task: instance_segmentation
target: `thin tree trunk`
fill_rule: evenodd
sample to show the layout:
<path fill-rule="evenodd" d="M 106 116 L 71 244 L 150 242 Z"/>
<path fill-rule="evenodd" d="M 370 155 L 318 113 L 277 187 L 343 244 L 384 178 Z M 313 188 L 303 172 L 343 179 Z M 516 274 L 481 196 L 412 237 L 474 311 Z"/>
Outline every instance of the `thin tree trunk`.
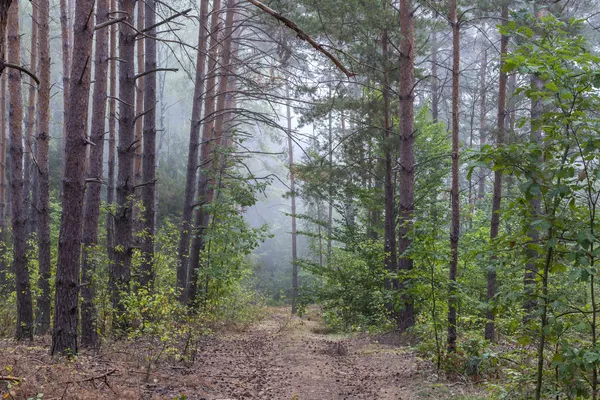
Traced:
<path fill-rule="evenodd" d="M 60 20 L 61 28 L 62 50 L 62 69 L 63 77 L 62 81 L 63 85 L 63 120 L 62 139 L 60 144 L 61 162 L 61 175 L 64 171 L 65 148 L 66 132 L 66 119 L 69 105 L 69 101 L 71 58 L 71 28 L 70 7 L 66 0 L 60 0 Z"/>
<path fill-rule="evenodd" d="M 332 252 L 333 219 L 333 188 L 332 177 L 328 184 L 328 206 L 327 245 L 327 256 L 328 264 L 331 260 Z M 329 110 L 328 117 L 328 163 L 329 173 L 331 177 L 333 173 L 333 137 L 332 116 L 332 112 Z M 330 96 L 331 98 L 331 88 L 330 90 Z"/>
<path fill-rule="evenodd" d="M 297 309 L 298 283 L 297 245 L 296 222 L 296 204 L 295 183 L 294 162 L 292 133 L 292 121 L 289 83 L 286 83 L 286 107 L 287 129 L 287 139 L 289 156 L 289 160 L 291 201 L 291 224 L 292 246 L 292 308 L 291 313 L 296 315 Z"/>
<path fill-rule="evenodd" d="M 414 20 L 412 6 L 410 0 L 400 0 L 400 21 L 402 38 L 400 44 L 401 55 L 400 60 L 400 139 L 399 174 L 399 221 L 398 236 L 399 270 L 407 274 L 413 267 L 413 259 L 404 254 L 412 243 L 410 235 L 413 226 L 414 210 L 414 97 Z M 398 320 L 398 330 L 402 332 L 414 325 L 415 319 L 413 302 L 409 295 L 403 294 L 402 298 L 403 306 L 399 313 Z M 404 281 L 399 289 L 406 289 Z"/>
<path fill-rule="evenodd" d="M 114 288 L 112 296 L 113 308 L 117 314 L 122 314 L 124 310 L 122 295 L 129 292 L 131 273 L 131 267 L 133 232 L 133 207 L 132 200 L 134 196 L 134 156 L 136 143 L 134 135 L 135 121 L 135 70 L 134 66 L 135 46 L 135 31 L 133 27 L 127 24 L 120 24 L 119 33 L 119 117 L 118 172 L 116 192 L 117 207 L 115 219 L 115 257 L 113 269 L 113 275 Z M 119 0 L 120 11 L 132 18 L 136 0 Z M 127 322 L 120 319 L 117 323 L 117 329 L 124 330 L 127 326 Z"/>
<path fill-rule="evenodd" d="M 0 0 L 0 61 L 6 60 L 7 37 L 7 33 L 8 19 L 9 9 L 12 3 L 12 0 Z M 5 69 L 5 64 L 0 62 L 0 77 Z"/>
<path fill-rule="evenodd" d="M 144 98 L 143 141 L 143 174 L 142 201 L 144 208 L 143 229 L 144 233 L 141 246 L 143 260 L 140 269 L 140 284 L 150 289 L 154 279 L 153 265 L 154 261 L 155 208 L 156 172 L 156 72 L 146 75 L 144 82 Z M 151 71 L 157 69 L 156 39 L 156 28 L 146 32 L 145 45 L 145 71 Z M 156 0 L 145 0 L 145 26 L 149 27 L 154 25 L 156 21 Z"/>
<path fill-rule="evenodd" d="M 507 73 L 503 71 L 504 61 L 507 51 L 509 37 L 502 34 L 500 48 L 500 67 L 498 99 L 497 128 L 497 134 L 496 147 L 499 149 L 504 145 L 506 109 L 507 85 Z M 502 194 L 502 170 L 496 170 L 494 174 L 494 181 L 492 211 L 490 230 L 490 241 L 494 241 L 497 237 L 499 232 L 500 214 L 500 209 Z M 494 267 L 489 269 L 487 277 L 487 290 L 488 310 L 486 314 L 485 338 L 491 341 L 495 341 L 495 312 L 489 303 L 494 297 L 496 293 L 496 283 L 497 275 Z M 502 21 L 508 20 L 508 6 L 503 4 L 501 13 Z M 492 263 L 496 260 L 492 258 Z"/>
<path fill-rule="evenodd" d="M 439 113 L 439 90 L 437 69 L 437 65 L 438 61 L 437 58 L 438 46 L 437 37 L 437 33 L 435 30 L 432 34 L 432 40 L 431 71 L 431 103 L 432 119 L 433 123 L 438 123 Z"/>
<path fill-rule="evenodd" d="M 206 54 L 208 15 L 209 0 L 201 0 L 200 7 L 200 22 L 198 38 L 198 48 L 196 64 L 196 72 L 194 94 L 194 98 L 192 106 L 192 113 L 186 175 L 186 183 L 184 195 L 184 201 L 181 226 L 181 233 L 178 250 L 179 263 L 177 269 L 177 287 L 179 295 L 179 299 L 183 304 L 186 300 L 186 289 L 188 273 L 188 267 L 190 239 L 192 217 L 194 209 L 194 197 L 195 193 L 198 162 L 199 144 L 199 139 L 201 124 L 201 117 L 204 94 L 205 67 L 207 52 Z"/>
<path fill-rule="evenodd" d="M 383 86 L 382 90 L 384 122 L 384 147 L 385 167 L 384 190 L 384 249 L 385 253 L 384 266 L 387 271 L 391 273 L 397 273 L 397 254 L 396 243 L 394 185 L 393 167 L 391 142 L 392 140 L 392 131 L 390 106 L 389 61 L 389 41 L 387 28 L 385 29 L 382 36 L 383 76 Z M 398 285 L 398 280 L 388 282 L 388 289 L 397 289 Z"/>
<path fill-rule="evenodd" d="M 56 280 L 54 323 L 51 354 L 77 354 L 79 269 L 80 263 L 85 183 L 85 171 L 87 139 L 87 122 L 91 76 L 91 62 L 94 27 L 92 15 L 94 7 L 94 0 L 76 0 L 76 8 L 74 24 L 74 45 L 71 84 L 69 91 L 70 95 L 66 124 L 67 133 L 65 147 L 65 167 L 62 184 L 63 200 L 63 211 L 61 219 Z"/>
<path fill-rule="evenodd" d="M 133 161 L 134 189 L 133 219 L 133 234 L 132 238 L 133 248 L 141 248 L 143 225 L 140 204 L 141 200 L 141 188 L 137 187 L 142 183 L 142 162 L 143 140 L 143 123 L 144 117 L 138 117 L 144 113 L 144 86 L 145 76 L 135 79 L 135 112 L 136 120 L 134 126 L 134 140 L 135 140 Z M 144 73 L 144 45 L 145 39 L 136 39 L 136 74 Z M 136 21 L 136 27 L 137 31 L 143 31 L 144 27 L 145 1 L 137 0 L 136 6 L 137 10 Z M 137 271 L 132 271 L 139 286 L 142 286 L 142 270 Z"/>
<path fill-rule="evenodd" d="M 7 94 L 6 89 L 6 74 L 1 74 L 0 77 L 0 291 L 7 285 L 8 281 L 7 272 L 8 274 L 7 251 L 8 247 L 6 229 L 7 231 L 6 218 L 6 145 L 7 141 L 6 132 L 6 98 Z M 0 35 L 6 36 L 6 32 L 0 31 Z"/>
<path fill-rule="evenodd" d="M 23 137 L 22 126 L 23 116 L 21 72 L 15 69 L 10 69 L 8 73 L 10 104 L 9 115 L 10 145 L 10 178 L 12 211 L 13 247 L 13 269 L 16 281 L 17 311 L 17 317 L 16 338 L 20 340 L 33 338 L 33 312 L 27 256 L 26 239 L 26 217 L 23 202 Z M 11 64 L 21 65 L 20 48 L 19 1 L 17 0 L 12 2 L 9 13 L 8 22 L 8 59 Z"/>
<path fill-rule="evenodd" d="M 36 152 L 38 179 L 38 198 L 37 205 L 39 217 L 37 228 L 38 236 L 38 257 L 39 275 L 38 284 L 39 296 L 37 300 L 37 313 L 36 318 L 37 334 L 46 334 L 50 328 L 51 296 L 50 280 L 51 276 L 50 214 L 49 209 L 50 186 L 49 167 L 50 115 L 51 79 L 50 34 L 50 19 L 49 15 L 50 9 L 49 0 L 39 0 L 39 7 L 39 33 L 40 79 L 38 105 L 38 128 Z"/>
<path fill-rule="evenodd" d="M 107 198 L 106 202 L 112 208 L 114 204 L 115 188 L 115 164 L 116 142 L 116 106 L 117 84 L 117 23 L 110 26 L 110 53 L 109 70 L 110 78 L 109 101 L 109 124 L 108 155 Z M 114 273 L 115 257 L 115 244 L 114 221 L 115 215 L 111 212 L 107 212 L 106 217 L 107 250 L 109 263 L 109 292 L 115 293 Z M 117 4 L 116 0 L 110 0 L 110 11 L 117 11 Z"/>
<path fill-rule="evenodd" d="M 457 18 L 456 4 L 456 0 L 450 0 L 450 9 L 449 18 L 452 29 L 453 55 L 452 76 L 452 168 L 451 201 L 451 225 L 450 240 L 451 258 L 449 272 L 448 322 L 448 332 L 447 347 L 449 352 L 456 352 L 457 328 L 457 307 L 456 284 L 458 261 L 458 250 L 460 225 L 459 202 L 459 112 L 460 66 L 460 22 Z"/>
<path fill-rule="evenodd" d="M 215 107 L 215 97 L 217 66 L 217 54 L 219 27 L 219 15 L 221 11 L 221 0 L 214 0 L 211 21 L 208 66 L 208 71 L 205 89 L 206 93 L 204 113 L 204 122 L 202 134 L 200 157 L 200 170 L 198 176 L 198 198 L 200 205 L 196 211 L 194 226 L 194 235 L 192 241 L 189 270 L 189 293 L 188 300 L 193 306 L 197 301 L 197 292 L 200 263 L 200 252 L 204 247 L 204 231 L 208 225 L 209 216 L 204 207 L 210 203 L 209 192 L 209 183 L 212 167 L 213 143 L 215 139 L 213 134 Z"/>
<path fill-rule="evenodd" d="M 94 256 L 98 242 L 98 225 L 99 221 L 103 171 L 104 139 L 106 119 L 108 52 L 109 29 L 104 28 L 97 31 L 95 45 L 95 55 L 94 84 L 90 141 L 96 145 L 90 147 L 89 164 L 85 197 L 83 235 L 83 251 L 81 265 L 82 293 L 81 314 L 81 341 L 82 347 L 94 347 L 97 343 L 95 295 L 96 284 L 94 280 L 96 268 Z M 96 24 L 102 24 L 108 20 L 109 0 L 98 0 L 96 14 Z"/>
<path fill-rule="evenodd" d="M 486 143 L 486 116 L 487 112 L 486 103 L 486 94 L 487 90 L 486 86 L 487 64 L 487 49 L 484 49 L 480 70 L 480 116 L 479 139 L 480 150 Z M 486 170 L 483 166 L 479 168 L 478 191 L 478 199 L 483 199 L 485 195 L 485 178 Z"/>
<path fill-rule="evenodd" d="M 27 114 L 25 126 L 26 130 L 25 137 L 24 162 L 24 211 L 27 218 L 27 231 L 28 237 L 35 231 L 34 218 L 35 211 L 32 207 L 32 168 L 33 146 L 33 138 L 35 130 L 36 94 L 38 87 L 32 79 L 29 86 Z M 35 74 L 37 73 L 38 53 L 38 5 L 32 3 L 31 45 L 30 56 L 30 71 Z"/>

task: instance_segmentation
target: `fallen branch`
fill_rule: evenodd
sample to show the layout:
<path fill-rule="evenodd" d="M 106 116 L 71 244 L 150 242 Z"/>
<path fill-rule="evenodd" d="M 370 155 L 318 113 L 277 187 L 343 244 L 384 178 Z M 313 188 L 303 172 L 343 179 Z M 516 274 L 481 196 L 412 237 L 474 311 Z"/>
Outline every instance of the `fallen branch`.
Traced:
<path fill-rule="evenodd" d="M 8 375 L 10 376 L 0 376 L 0 381 L 15 381 L 19 382 L 23 381 L 23 378 L 12 376 Z"/>
<path fill-rule="evenodd" d="M 250 3 L 254 5 L 281 22 L 296 33 L 299 38 L 309 43 L 315 49 L 323 54 L 331 60 L 339 70 L 340 70 L 349 78 L 354 77 L 356 74 L 349 70 L 332 54 L 303 31 L 291 20 L 257 0 L 246 0 Z"/>

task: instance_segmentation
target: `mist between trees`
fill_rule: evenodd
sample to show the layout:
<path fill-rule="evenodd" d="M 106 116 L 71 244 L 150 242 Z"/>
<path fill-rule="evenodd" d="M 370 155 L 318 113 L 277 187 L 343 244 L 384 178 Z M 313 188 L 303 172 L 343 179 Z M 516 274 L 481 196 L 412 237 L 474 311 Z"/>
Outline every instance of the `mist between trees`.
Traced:
<path fill-rule="evenodd" d="M 98 349 L 109 340 L 197 335 L 217 320 L 250 322 L 264 305 L 289 305 L 291 313 L 301 316 L 315 303 L 329 329 L 341 332 L 395 332 L 446 374 L 484 382 L 494 398 L 597 398 L 600 355 L 596 278 L 599 252 L 597 207 L 600 194 L 600 76 L 598 48 L 599 6 L 596 1 L 381 1 L 133 0 L 0 0 L 0 179 L 0 334 L 23 341 L 51 334 L 51 355 L 75 357 L 81 348 Z M 182 327 L 170 332 L 165 320 Z"/>

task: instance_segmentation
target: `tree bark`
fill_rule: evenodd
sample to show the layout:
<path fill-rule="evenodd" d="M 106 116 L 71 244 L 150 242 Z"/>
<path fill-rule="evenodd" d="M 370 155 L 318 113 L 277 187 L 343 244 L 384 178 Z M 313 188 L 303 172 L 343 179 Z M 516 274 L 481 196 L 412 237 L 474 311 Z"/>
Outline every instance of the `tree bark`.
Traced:
<path fill-rule="evenodd" d="M 200 264 L 200 252 L 204 247 L 204 230 L 208 227 L 209 215 L 204 208 L 211 201 L 209 184 L 210 176 L 213 172 L 212 163 L 213 143 L 215 139 L 213 134 L 215 111 L 215 93 L 217 66 L 219 23 L 219 15 L 221 11 L 221 0 L 214 0 L 211 18 L 211 25 L 209 49 L 210 55 L 208 59 L 208 71 L 205 89 L 206 93 L 204 113 L 204 122 L 202 134 L 200 157 L 200 170 L 198 176 L 198 192 L 197 197 L 200 204 L 196 211 L 194 226 L 194 233 L 190 255 L 189 278 L 189 292 L 188 301 L 192 306 L 197 303 L 198 279 Z"/>
<path fill-rule="evenodd" d="M 108 157 L 107 196 L 106 203 L 113 211 L 115 191 L 115 164 L 116 142 L 116 107 L 117 85 L 117 37 L 118 33 L 117 28 L 117 23 L 110 26 L 110 57 L 109 66 L 110 72 L 109 107 L 109 119 L 108 123 L 109 127 L 108 152 Z M 115 214 L 110 210 L 106 215 L 106 222 L 107 248 L 109 267 L 109 290 L 111 294 L 116 293 L 114 279 L 115 275 L 114 271 L 115 261 L 115 237 L 114 222 Z M 110 0 L 110 11 L 117 11 L 117 4 L 116 0 Z"/>
<path fill-rule="evenodd" d="M 25 137 L 24 162 L 24 211 L 27 218 L 27 229 L 28 238 L 35 231 L 35 227 L 34 223 L 35 219 L 34 214 L 36 210 L 32 208 L 32 168 L 33 146 L 33 138 L 35 130 L 36 94 L 38 87 L 32 79 L 29 86 L 27 114 L 25 125 L 26 130 Z M 38 52 L 38 5 L 32 3 L 31 45 L 30 52 L 30 64 L 29 69 L 33 74 L 37 74 Z"/>
<path fill-rule="evenodd" d="M 487 112 L 486 103 L 486 94 L 487 90 L 486 86 L 487 64 L 487 49 L 484 49 L 480 70 L 480 116 L 479 139 L 480 151 L 486 143 L 486 116 Z M 486 170 L 483 166 L 479 168 L 478 185 L 478 199 L 483 199 L 485 195 L 485 176 Z"/>
<path fill-rule="evenodd" d="M 504 145 L 506 110 L 507 84 L 507 73 L 503 71 L 504 59 L 507 53 L 508 43 L 509 37 L 502 34 L 500 48 L 500 63 L 497 122 L 497 134 L 496 147 L 500 148 Z M 495 311 L 489 304 L 496 294 L 496 286 L 497 274 L 494 265 L 488 270 L 487 281 L 487 291 L 488 309 L 486 314 L 485 337 L 487 340 L 494 341 L 496 336 L 495 329 Z M 499 232 L 500 214 L 500 210 L 502 194 L 502 170 L 496 170 L 494 174 L 494 179 L 492 211 L 490 230 L 490 241 L 493 242 L 497 237 Z M 501 13 L 502 21 L 508 20 L 508 6 L 503 4 Z M 491 260 L 494 262 L 495 258 Z"/>
<path fill-rule="evenodd" d="M 192 217 L 194 209 L 194 198 L 196 186 L 196 181 L 198 161 L 200 128 L 202 123 L 201 117 L 204 94 L 204 90 L 207 36 L 208 14 L 209 0 L 201 0 L 200 7 L 200 22 L 198 38 L 198 49 L 196 63 L 196 72 L 190 131 L 187 168 L 186 171 L 186 183 L 184 195 L 184 201 L 181 226 L 181 232 L 178 250 L 177 287 L 180 302 L 184 303 L 186 300 L 186 291 L 188 272 L 188 267 L 190 240 L 190 234 L 192 230 Z"/>
<path fill-rule="evenodd" d="M 391 273 L 397 273 L 397 262 L 395 204 L 393 166 L 391 142 L 392 134 L 390 103 L 389 64 L 389 40 L 387 28 L 385 29 L 382 36 L 383 76 L 383 86 L 382 90 L 384 122 L 384 149 L 385 167 L 384 190 L 384 249 L 385 253 L 384 266 L 387 271 Z M 397 279 L 388 282 L 388 289 L 397 289 L 398 285 Z"/>
<path fill-rule="evenodd" d="M 40 68 L 40 79 L 38 103 L 38 128 L 36 152 L 38 179 L 38 197 L 37 205 L 39 218 L 37 227 L 38 237 L 38 255 L 39 277 L 38 282 L 39 296 L 37 300 L 37 313 L 36 318 L 37 334 L 46 334 L 50 328 L 51 296 L 50 280 L 51 274 L 50 212 L 49 208 L 50 188 L 49 163 L 50 117 L 51 77 L 50 36 L 50 20 L 49 15 L 50 9 L 49 0 L 40 0 L 38 4 L 39 8 L 38 16 Z"/>
<path fill-rule="evenodd" d="M 414 74 L 414 20 L 412 6 L 410 0 L 400 0 L 400 21 L 402 38 L 400 44 L 400 120 L 400 140 L 399 175 L 399 218 L 398 238 L 399 270 L 407 274 L 413 269 L 413 259 L 404 254 L 412 243 L 411 235 L 414 215 L 414 166 L 415 162 L 414 153 L 414 87 L 415 83 Z M 402 298 L 403 306 L 398 315 L 398 328 L 400 332 L 404 332 L 410 327 L 414 325 L 415 319 L 413 302 L 409 295 L 403 294 Z M 399 285 L 401 290 L 406 290 L 407 279 Z"/>
<path fill-rule="evenodd" d="M 8 245 L 7 241 L 8 237 L 6 233 L 7 229 L 6 220 L 6 146 L 7 139 L 6 134 L 6 98 L 7 94 L 6 89 L 6 74 L 1 74 L 0 77 L 0 291 L 8 284 L 8 272 L 7 253 Z M 1 36 L 6 37 L 6 31 L 0 31 Z"/>
<path fill-rule="evenodd" d="M 71 59 L 71 28 L 70 7 L 66 0 L 60 0 L 60 19 L 61 29 L 62 47 L 63 97 L 63 121 L 62 138 L 60 146 L 62 174 L 64 172 L 66 131 L 66 121 L 69 104 L 69 100 Z"/>
<path fill-rule="evenodd" d="M 439 89 L 437 67 L 438 60 L 437 59 L 438 46 L 437 37 L 437 33 L 435 30 L 432 34 L 432 39 L 431 72 L 431 77 L 432 81 L 431 86 L 431 101 L 432 123 L 438 123 L 439 115 Z"/>
<path fill-rule="evenodd" d="M 6 58 L 7 36 L 7 29 L 9 9 L 12 3 L 12 0 L 0 0 L 0 62 L 0 77 L 5 69 L 4 63 L 3 63 Z"/>
<path fill-rule="evenodd" d="M 11 68 L 8 72 L 9 94 L 10 98 L 9 111 L 10 153 L 10 178 L 12 210 L 13 248 L 13 269 L 16 281 L 17 311 L 17 321 L 16 336 L 17 340 L 32 339 L 33 333 L 33 312 L 27 256 L 26 235 L 26 217 L 23 202 L 23 141 L 22 123 L 23 119 L 22 88 L 21 72 Z M 8 62 L 14 64 L 21 65 L 20 48 L 19 1 L 17 0 L 12 2 L 9 12 L 8 21 Z"/>
<path fill-rule="evenodd" d="M 286 83 L 286 107 L 287 129 L 287 138 L 289 157 L 291 204 L 291 224 L 292 246 L 292 307 L 291 311 L 292 315 L 296 315 L 297 309 L 298 283 L 297 245 L 296 210 L 295 178 L 294 167 L 293 145 L 292 136 L 292 122 L 290 96 L 289 83 Z"/>
<path fill-rule="evenodd" d="M 87 122 L 91 76 L 91 62 L 94 27 L 92 15 L 94 7 L 94 0 L 76 0 L 74 24 L 74 49 L 72 57 L 72 66 L 69 92 L 70 94 L 66 124 L 67 135 L 65 145 L 65 168 L 62 181 L 63 203 L 63 211 L 61 219 L 56 280 L 54 323 L 51 354 L 77 354 L 79 270 L 82 234 L 84 192 L 85 188 L 85 173 L 87 138 Z"/>
<path fill-rule="evenodd" d="M 452 155 L 451 204 L 451 223 L 450 242 L 451 258 L 449 272 L 448 322 L 448 329 L 447 348 L 449 352 L 456 352 L 457 328 L 457 309 L 456 284 L 458 261 L 458 251 L 460 227 L 459 200 L 459 103 L 460 99 L 459 95 L 460 83 L 460 22 L 457 18 L 456 4 L 456 0 L 450 0 L 450 6 L 449 19 L 452 29 L 453 56 L 452 75 Z"/>
<path fill-rule="evenodd" d="M 140 286 L 150 288 L 154 279 L 153 263 L 154 255 L 155 216 L 156 168 L 156 73 L 150 73 L 144 77 L 144 105 L 143 134 L 143 174 L 142 201 L 144 208 L 142 247 L 143 259 L 140 270 Z M 156 27 L 146 32 L 145 45 L 145 71 L 151 71 L 157 69 L 156 39 Z M 150 27 L 156 23 L 156 0 L 145 0 L 145 26 Z"/>
<path fill-rule="evenodd" d="M 81 265 L 82 294 L 81 313 L 81 341 L 82 347 L 94 347 L 97 343 L 95 292 L 96 285 L 94 280 L 96 268 L 94 256 L 98 242 L 98 225 L 99 221 L 103 171 L 104 140 L 106 121 L 107 82 L 109 29 L 101 29 L 96 32 L 95 50 L 94 84 L 90 141 L 95 144 L 90 147 L 84 210 L 83 241 L 83 251 Z M 96 25 L 100 24 L 108 20 L 109 7 L 108 0 L 97 0 Z"/>
<path fill-rule="evenodd" d="M 122 302 L 122 295 L 129 292 L 131 273 L 133 214 L 134 182 L 134 156 L 136 143 L 134 135 L 135 121 L 135 70 L 134 66 L 135 46 L 135 29 L 128 24 L 120 24 L 119 35 L 119 127 L 118 152 L 118 172 L 116 192 L 117 207 L 115 219 L 115 257 L 113 269 L 113 275 L 114 288 L 112 296 L 113 308 L 118 316 L 124 313 L 124 306 Z M 134 14 L 135 0 L 119 0 L 120 10 L 131 19 Z M 117 319 L 117 329 L 123 331 L 127 326 L 126 321 Z"/>
<path fill-rule="evenodd" d="M 141 188 L 137 187 L 142 183 L 142 162 L 143 140 L 143 123 L 144 117 L 138 117 L 144 113 L 144 87 L 145 75 L 135 80 L 135 114 L 136 120 L 134 124 L 134 144 L 133 166 L 134 198 L 132 206 L 133 217 L 133 225 L 132 248 L 141 249 L 143 224 L 141 212 Z M 138 39 L 135 46 L 136 50 L 136 75 L 144 73 L 144 45 L 145 39 Z M 136 30 L 142 32 L 144 28 L 145 1 L 137 1 L 136 6 L 137 10 L 136 21 Z M 141 269 L 136 271 L 132 271 L 138 286 L 142 285 Z"/>

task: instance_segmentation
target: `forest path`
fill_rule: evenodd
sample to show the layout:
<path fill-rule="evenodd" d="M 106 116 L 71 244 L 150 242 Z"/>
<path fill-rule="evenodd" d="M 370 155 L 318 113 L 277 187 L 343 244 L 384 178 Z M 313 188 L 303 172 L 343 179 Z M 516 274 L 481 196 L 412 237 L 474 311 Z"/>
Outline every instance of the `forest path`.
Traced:
<path fill-rule="evenodd" d="M 462 385 L 446 385 L 435 382 L 437 378 L 427 363 L 419 359 L 406 348 L 379 343 L 372 337 L 352 338 L 327 334 L 316 312 L 312 311 L 302 318 L 289 318 L 289 310 L 282 308 L 270 308 L 267 319 L 245 332 L 212 339 L 205 343 L 199 355 L 195 370 L 206 372 L 202 376 L 208 392 L 199 397 L 191 391 L 186 393 L 189 399 L 232 400 L 252 399 L 271 400 L 320 400 L 357 399 L 381 400 L 460 399 L 477 399 L 482 397 L 469 397 L 465 393 L 472 391 Z"/>

